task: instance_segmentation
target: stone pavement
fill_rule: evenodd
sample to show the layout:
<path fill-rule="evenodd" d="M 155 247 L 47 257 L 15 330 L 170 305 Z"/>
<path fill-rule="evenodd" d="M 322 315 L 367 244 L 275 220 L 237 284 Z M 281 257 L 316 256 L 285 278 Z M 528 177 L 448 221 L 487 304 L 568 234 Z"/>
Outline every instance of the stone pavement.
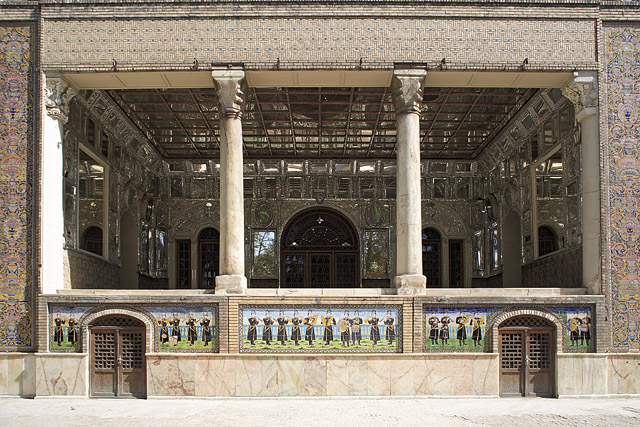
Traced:
<path fill-rule="evenodd" d="M 513 398 L 509 399 L 488 398 L 466 399 L 438 398 L 370 398 L 337 397 L 333 398 L 286 398 L 170 399 L 128 400 L 71 398 L 58 398 L 30 399 L 0 398 L 0 426 L 136 426 L 196 426 L 200 425 L 223 426 L 290 426 L 303 427 L 326 426 L 434 426 L 438 427 L 457 426 L 558 427 L 571 426 L 601 426 L 611 427 L 640 426 L 640 398 L 572 399 Z"/>

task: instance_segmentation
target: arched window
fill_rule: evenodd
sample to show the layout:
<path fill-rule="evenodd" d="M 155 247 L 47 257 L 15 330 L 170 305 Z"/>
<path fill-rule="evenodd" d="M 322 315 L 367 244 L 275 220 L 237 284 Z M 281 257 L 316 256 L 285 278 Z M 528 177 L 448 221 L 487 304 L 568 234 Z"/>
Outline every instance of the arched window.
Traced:
<path fill-rule="evenodd" d="M 81 241 L 81 249 L 85 250 L 94 254 L 102 256 L 102 247 L 103 233 L 101 228 L 96 226 L 92 226 L 87 228 L 83 234 Z"/>
<path fill-rule="evenodd" d="M 215 288 L 215 278 L 219 273 L 219 250 L 220 236 L 218 231 L 213 228 L 205 228 L 198 234 L 199 262 L 199 275 L 198 288 L 203 289 L 211 289 Z"/>
<path fill-rule="evenodd" d="M 436 230 L 431 228 L 423 229 L 422 236 L 422 252 L 423 274 L 427 279 L 427 287 L 442 287 L 440 270 L 441 266 L 441 238 L 440 233 Z"/>
<path fill-rule="evenodd" d="M 548 254 L 557 250 L 558 248 L 556 234 L 554 230 L 550 227 L 546 226 L 540 226 L 538 229 L 538 255 L 541 256 Z"/>
<path fill-rule="evenodd" d="M 356 230 L 346 218 L 337 212 L 329 209 L 311 209 L 303 212 L 294 217 L 284 229 L 282 241 L 281 261 L 283 287 L 327 288 L 331 287 L 342 288 L 359 287 L 359 242 Z"/>

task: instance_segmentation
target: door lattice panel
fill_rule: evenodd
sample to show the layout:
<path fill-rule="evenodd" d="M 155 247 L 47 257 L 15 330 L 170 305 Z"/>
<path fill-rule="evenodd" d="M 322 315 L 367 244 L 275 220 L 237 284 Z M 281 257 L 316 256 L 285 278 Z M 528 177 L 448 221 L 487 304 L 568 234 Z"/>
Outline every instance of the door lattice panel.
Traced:
<path fill-rule="evenodd" d="M 310 256 L 311 272 L 311 283 L 313 288 L 329 287 L 331 283 L 331 256 L 324 254 L 313 254 Z"/>
<path fill-rule="evenodd" d="M 115 332 L 100 332 L 96 331 L 94 334 L 94 369 L 113 369 L 115 366 L 116 355 L 115 336 Z"/>
<path fill-rule="evenodd" d="M 520 369 L 522 362 L 522 349 L 523 345 L 521 333 L 501 332 L 501 351 L 502 369 Z"/>
<path fill-rule="evenodd" d="M 550 369 L 550 353 L 551 341 L 549 333 L 539 332 L 541 333 L 533 332 L 529 332 L 529 351 L 530 369 Z"/>
<path fill-rule="evenodd" d="M 122 328 L 131 327 L 140 327 L 144 328 L 145 326 L 142 322 L 136 319 L 129 317 L 119 316 L 121 317 L 107 317 L 98 319 L 90 326 L 110 326 Z"/>
<path fill-rule="evenodd" d="M 122 369 L 142 369 L 142 364 L 144 352 L 144 334 L 141 332 L 121 332 L 121 339 L 122 344 L 121 355 L 121 365 Z"/>
<path fill-rule="evenodd" d="M 539 317 L 533 316 L 520 316 L 516 317 L 513 317 L 506 320 L 500 324 L 499 328 L 510 327 L 516 327 L 539 328 L 553 328 L 554 326 L 552 323 L 545 319 Z"/>

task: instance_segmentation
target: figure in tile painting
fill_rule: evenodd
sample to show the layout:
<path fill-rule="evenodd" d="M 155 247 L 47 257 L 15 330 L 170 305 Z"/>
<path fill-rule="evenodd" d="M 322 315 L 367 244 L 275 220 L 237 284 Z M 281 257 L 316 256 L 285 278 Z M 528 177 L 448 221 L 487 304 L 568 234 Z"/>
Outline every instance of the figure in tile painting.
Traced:
<path fill-rule="evenodd" d="M 469 317 L 469 314 L 465 314 L 456 317 L 456 324 L 458 325 L 456 338 L 457 338 L 459 342 L 459 346 L 464 346 L 467 338 L 467 334 L 466 329 Z"/>
<path fill-rule="evenodd" d="M 349 316 L 349 312 L 347 309 L 339 322 L 339 327 L 341 334 L 341 342 L 342 346 L 350 346 L 350 325 L 351 319 Z"/>
<path fill-rule="evenodd" d="M 176 313 L 174 313 L 174 319 L 168 323 L 172 326 L 171 337 L 170 339 L 173 345 L 177 347 L 177 343 L 181 341 L 181 333 L 180 328 L 179 326 L 181 321 L 179 317 L 178 317 Z"/>
<path fill-rule="evenodd" d="M 354 316 L 351 320 L 351 331 L 352 345 L 358 344 L 359 346 L 361 343 L 361 325 L 363 324 L 363 320 L 360 316 L 358 310 L 355 310 Z"/>
<path fill-rule="evenodd" d="M 585 316 L 582 320 L 582 323 L 580 327 L 580 338 L 581 342 L 580 345 L 584 345 L 584 344 L 586 340 L 586 345 L 590 345 L 591 335 L 591 319 L 589 316 Z"/>
<path fill-rule="evenodd" d="M 203 313 L 203 317 L 201 321 L 200 320 L 200 324 L 203 328 L 202 329 L 202 338 L 204 342 L 204 346 L 208 346 L 208 344 L 212 339 L 212 333 L 210 323 L 210 319 L 207 315 L 207 313 Z"/>
<path fill-rule="evenodd" d="M 393 344 L 393 342 L 395 339 L 395 333 L 394 324 L 395 320 L 392 316 L 391 310 L 387 310 L 387 316 L 384 321 L 384 323 L 386 326 L 386 340 L 387 338 L 389 344 Z"/>
<path fill-rule="evenodd" d="M 428 322 L 430 327 L 429 338 L 431 340 L 431 344 L 433 345 L 437 345 L 438 343 L 439 331 L 439 319 L 435 314 L 430 317 L 429 316 Z"/>
<path fill-rule="evenodd" d="M 256 312 L 252 310 L 251 315 L 248 319 L 249 326 L 248 331 L 247 337 L 251 344 L 251 345 L 255 345 L 255 341 L 257 340 L 257 326 L 259 322 L 258 318 L 256 316 Z"/>
<path fill-rule="evenodd" d="M 376 310 L 372 310 L 371 315 L 372 316 L 367 319 L 367 323 L 371 324 L 370 338 L 373 342 L 375 346 L 379 340 L 380 342 L 380 334 L 379 327 L 378 325 L 380 320 L 377 316 Z"/>
<path fill-rule="evenodd" d="M 450 336 L 449 327 L 450 323 L 453 323 L 452 319 L 448 316 L 447 312 L 445 311 L 443 316 L 440 320 L 440 338 L 441 344 L 448 344 L 448 340 Z"/>
<path fill-rule="evenodd" d="M 303 320 L 299 315 L 297 310 L 295 310 L 292 319 L 291 317 L 291 322 L 293 326 L 292 330 L 291 339 L 293 342 L 294 340 L 295 345 L 299 345 L 299 341 L 301 340 L 301 334 L 300 325 L 303 321 Z"/>
<path fill-rule="evenodd" d="M 166 344 L 169 340 L 169 333 L 168 324 L 166 316 L 166 314 L 164 314 L 160 321 L 158 321 L 159 326 L 160 324 L 160 340 L 161 344 Z"/>
<path fill-rule="evenodd" d="M 480 345 L 481 345 L 482 335 L 482 326 L 484 322 L 482 317 L 477 315 L 477 313 L 474 313 L 474 317 L 471 319 L 472 329 L 472 338 L 474 342 L 474 347 Z"/>
<path fill-rule="evenodd" d="M 63 326 L 66 322 L 61 316 L 59 313 L 54 320 L 55 324 L 54 336 L 53 338 L 54 342 L 56 342 L 58 346 L 61 346 L 61 344 L 64 338 L 63 327 Z"/>
<path fill-rule="evenodd" d="M 196 319 L 194 318 L 192 314 L 191 313 L 187 319 L 186 324 L 188 327 L 188 334 L 187 339 L 189 342 L 191 347 L 194 343 L 197 340 Z"/>
<path fill-rule="evenodd" d="M 289 318 L 285 318 L 284 311 L 281 310 L 279 313 L 279 317 L 277 319 L 278 325 L 277 336 L 277 340 L 283 345 L 285 345 L 285 341 L 287 340 L 287 333 L 285 325 L 289 323 Z"/>
<path fill-rule="evenodd" d="M 272 332 L 271 327 L 274 323 L 274 319 L 270 316 L 270 312 L 268 310 L 265 312 L 265 316 L 263 319 L 264 328 L 263 331 L 263 339 L 267 345 L 271 345 L 270 344 L 272 340 Z"/>
<path fill-rule="evenodd" d="M 305 336 L 305 340 L 308 341 L 309 345 L 313 345 L 313 340 L 315 340 L 315 336 L 314 325 L 316 324 L 318 315 L 313 315 L 311 310 L 308 310 L 308 314 L 304 319 L 304 323 L 306 326 Z"/>
<path fill-rule="evenodd" d="M 67 338 L 69 343 L 74 344 L 78 341 L 78 334 L 77 327 L 78 323 L 75 318 L 74 318 L 70 315 L 69 314 L 68 327 L 68 338 Z"/>
<path fill-rule="evenodd" d="M 329 345 L 333 338 L 333 333 L 332 326 L 336 324 L 335 318 L 332 315 L 331 310 L 327 310 L 326 317 L 322 317 L 322 323 L 324 326 L 324 331 L 323 340 L 325 343 L 325 345 Z"/>

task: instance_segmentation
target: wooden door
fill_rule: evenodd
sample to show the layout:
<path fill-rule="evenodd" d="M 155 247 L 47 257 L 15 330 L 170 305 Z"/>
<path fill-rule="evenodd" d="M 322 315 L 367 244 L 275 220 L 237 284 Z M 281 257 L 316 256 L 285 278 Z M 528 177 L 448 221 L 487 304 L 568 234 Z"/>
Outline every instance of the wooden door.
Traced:
<path fill-rule="evenodd" d="M 554 377 L 553 362 L 555 351 L 553 344 L 553 331 L 548 329 L 520 327 L 518 328 L 501 328 L 499 333 L 500 339 L 500 361 L 501 365 L 500 392 L 502 396 L 533 396 L 550 397 L 554 396 Z"/>
<path fill-rule="evenodd" d="M 146 397 L 146 373 L 144 356 L 145 352 L 145 328 L 122 328 L 107 326 L 99 326 L 90 328 L 91 374 L 91 397 L 127 397 L 142 398 Z"/>

